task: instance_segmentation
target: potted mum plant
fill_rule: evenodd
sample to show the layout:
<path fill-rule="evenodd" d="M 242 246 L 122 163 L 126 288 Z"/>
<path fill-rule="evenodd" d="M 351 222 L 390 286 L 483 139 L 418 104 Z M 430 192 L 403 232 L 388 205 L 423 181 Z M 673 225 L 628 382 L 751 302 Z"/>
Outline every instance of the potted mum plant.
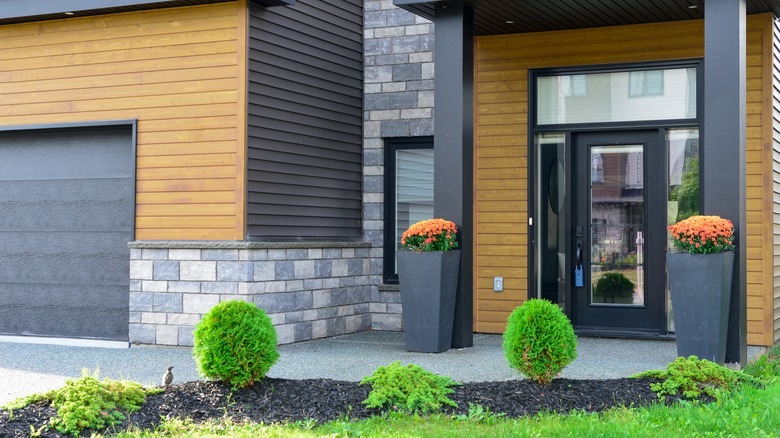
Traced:
<path fill-rule="evenodd" d="M 697 215 L 688 218 L 668 227 L 673 244 L 680 252 L 667 253 L 667 269 L 669 277 L 669 287 L 673 306 L 678 356 L 686 357 L 693 355 L 718 363 L 725 362 L 726 343 L 734 261 L 734 227 L 731 221 L 717 216 L 707 216 Z"/>
<path fill-rule="evenodd" d="M 451 347 L 455 307 L 455 301 L 459 275 L 460 254 L 456 237 L 457 229 L 453 222 L 442 219 L 430 219 L 415 223 L 403 233 L 401 241 L 404 250 L 397 251 L 397 262 L 403 312 L 402 314 L 406 346 L 409 351 L 439 353 L 447 350 Z"/>

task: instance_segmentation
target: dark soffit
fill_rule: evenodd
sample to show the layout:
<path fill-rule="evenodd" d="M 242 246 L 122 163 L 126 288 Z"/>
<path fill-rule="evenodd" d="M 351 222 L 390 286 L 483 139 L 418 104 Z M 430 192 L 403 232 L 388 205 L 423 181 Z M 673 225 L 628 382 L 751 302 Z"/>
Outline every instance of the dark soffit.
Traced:
<path fill-rule="evenodd" d="M 227 2 L 232 0 L 172 0 L 168 1 L 150 0 L 89 0 L 67 1 L 37 0 L 0 0 L 0 24 L 7 24 L 58 19 L 144 10 Z M 295 0 L 249 0 L 253 3 L 263 6 L 290 6 L 295 4 Z"/>
<path fill-rule="evenodd" d="M 467 4 L 474 8 L 474 29 L 476 35 L 490 35 L 584 28 L 683 20 L 704 19 L 704 0 L 639 0 L 635 1 L 615 0 L 444 0 L 433 1 L 412 0 L 394 0 L 395 5 L 424 17 L 435 21 L 436 6 L 445 6 L 455 4 Z M 780 16 L 780 0 L 747 0 L 747 14 L 773 12 L 776 16 Z"/>

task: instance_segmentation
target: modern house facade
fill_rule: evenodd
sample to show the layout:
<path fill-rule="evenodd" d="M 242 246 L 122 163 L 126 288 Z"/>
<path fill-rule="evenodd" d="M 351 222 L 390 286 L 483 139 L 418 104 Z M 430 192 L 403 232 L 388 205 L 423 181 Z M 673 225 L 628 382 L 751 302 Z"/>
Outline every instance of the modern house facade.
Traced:
<path fill-rule="evenodd" d="M 412 222 L 433 216 L 454 220 L 461 230 L 462 263 L 453 347 L 469 347 L 474 333 L 502 333 L 509 312 L 529 298 L 546 298 L 560 305 L 582 335 L 672 338 L 675 318 L 665 284 L 666 225 L 693 213 L 719 214 L 735 222 L 738 242 L 728 359 L 742 361 L 745 345 L 770 346 L 780 339 L 780 292 L 776 285 L 776 209 L 780 163 L 778 27 L 779 2 L 712 0 L 704 3 L 644 1 L 626 5 L 604 0 L 550 2 L 369 0 L 85 2 L 84 10 L 60 10 L 42 1 L 22 7 L 0 0 L 0 155 L 0 196 L 5 206 L 0 217 L 9 238 L 0 279 L 0 334 L 91 339 L 148 344 L 191 345 L 194 325 L 214 304 L 227 299 L 250 300 L 270 313 L 282 344 L 364 330 L 403 330 L 394 254 L 401 231 Z M 619 297 L 595 287 L 602 273 L 617 273 L 633 282 L 633 293 Z"/>
<path fill-rule="evenodd" d="M 447 217 L 462 225 L 464 247 L 473 249 L 462 265 L 458 345 L 469 345 L 472 332 L 501 332 L 507 313 L 529 297 L 548 298 L 560 304 L 581 334 L 664 338 L 674 333 L 674 316 L 666 289 L 665 254 L 668 249 L 665 226 L 693 213 L 715 214 L 732 219 L 737 230 L 737 257 L 729 326 L 729 360 L 743 360 L 746 345 L 772 345 L 778 341 L 780 297 L 776 285 L 776 222 L 778 141 L 775 125 L 777 118 L 777 3 L 744 1 L 667 2 L 644 1 L 627 4 L 596 0 L 581 2 L 439 2 L 396 0 L 394 4 L 436 22 L 435 188 L 434 215 Z M 597 277 L 613 271 L 632 281 L 635 293 L 617 300 L 596 290 Z M 503 277 L 504 291 L 494 291 L 494 277 Z"/>

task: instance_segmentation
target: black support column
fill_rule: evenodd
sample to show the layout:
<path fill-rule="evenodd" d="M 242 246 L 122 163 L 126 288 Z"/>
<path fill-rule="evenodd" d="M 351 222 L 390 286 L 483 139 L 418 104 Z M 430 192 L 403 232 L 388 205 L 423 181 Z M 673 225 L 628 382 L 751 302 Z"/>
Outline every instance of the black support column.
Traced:
<path fill-rule="evenodd" d="M 457 294 L 452 348 L 473 347 L 473 235 L 474 231 L 473 220 L 473 11 L 468 6 L 456 5 L 437 6 L 435 28 L 435 72 L 434 159 L 435 176 L 434 191 L 434 215 L 455 222 L 459 229 L 461 256 L 460 279 Z"/>
<path fill-rule="evenodd" d="M 746 68 L 746 0 L 707 0 L 705 7 L 704 109 L 703 120 L 702 176 L 703 212 L 710 215 L 717 215 L 732 220 L 736 230 L 735 264 L 729 322 L 726 362 L 743 363 L 747 360 L 746 283 Z"/>

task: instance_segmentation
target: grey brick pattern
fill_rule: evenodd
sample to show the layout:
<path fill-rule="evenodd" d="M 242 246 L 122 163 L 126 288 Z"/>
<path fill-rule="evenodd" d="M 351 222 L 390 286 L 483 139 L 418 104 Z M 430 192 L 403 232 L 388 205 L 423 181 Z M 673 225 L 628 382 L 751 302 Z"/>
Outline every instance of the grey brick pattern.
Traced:
<path fill-rule="evenodd" d="M 289 343 L 367 330 L 371 328 L 370 301 L 372 297 L 370 278 L 370 249 L 362 247 L 279 248 L 285 244 L 274 244 L 274 249 L 253 249 L 251 245 L 233 241 L 234 248 L 212 248 L 213 242 L 200 242 L 202 249 L 165 248 L 177 246 L 176 242 L 136 242 L 144 248 L 131 250 L 130 331 L 130 343 L 192 346 L 194 328 L 204 314 L 220 302 L 235 299 L 251 302 L 264 309 L 274 322 L 280 343 Z"/>
<path fill-rule="evenodd" d="M 371 327 L 375 330 L 402 330 L 400 294 L 397 287 L 383 285 L 384 171 L 384 139 L 394 137 L 433 136 L 434 43 L 434 25 L 429 21 L 396 7 L 388 0 L 369 0 L 364 2 L 365 17 L 364 24 L 365 81 L 364 86 L 364 157 L 363 204 L 364 238 L 372 244 L 369 254 L 368 272 L 372 288 L 370 301 Z M 315 324 L 312 329 L 314 333 L 325 329 Z M 333 265 L 333 273 L 342 267 Z"/>

